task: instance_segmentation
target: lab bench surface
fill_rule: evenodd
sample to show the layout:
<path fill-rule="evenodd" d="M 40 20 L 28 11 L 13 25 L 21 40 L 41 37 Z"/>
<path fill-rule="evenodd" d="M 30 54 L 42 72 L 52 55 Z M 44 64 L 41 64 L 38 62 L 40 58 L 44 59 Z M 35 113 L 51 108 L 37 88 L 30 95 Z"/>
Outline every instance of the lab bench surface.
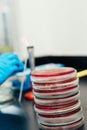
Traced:
<path fill-rule="evenodd" d="M 80 89 L 80 95 L 81 105 L 83 109 L 84 119 L 84 125 L 80 128 L 77 130 L 87 130 L 87 77 L 80 79 L 79 85 Z M 40 130 L 38 126 L 35 114 L 33 106 L 34 105 L 33 101 L 29 101 L 23 98 L 22 102 L 24 109 L 25 110 L 27 114 L 29 127 L 28 130 Z"/>

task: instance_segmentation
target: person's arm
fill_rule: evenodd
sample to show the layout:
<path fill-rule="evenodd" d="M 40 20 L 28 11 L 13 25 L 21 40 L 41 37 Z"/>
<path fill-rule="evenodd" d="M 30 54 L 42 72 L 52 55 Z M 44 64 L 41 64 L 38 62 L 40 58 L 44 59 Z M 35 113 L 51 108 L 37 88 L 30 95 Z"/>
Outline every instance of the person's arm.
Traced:
<path fill-rule="evenodd" d="M 20 60 L 16 54 L 10 53 L 3 53 L 5 54 L 1 54 L 0 57 L 0 85 L 12 75 L 17 72 L 19 71 L 23 71 L 24 67 L 24 66 L 22 62 L 21 60 L 20 62 Z"/>

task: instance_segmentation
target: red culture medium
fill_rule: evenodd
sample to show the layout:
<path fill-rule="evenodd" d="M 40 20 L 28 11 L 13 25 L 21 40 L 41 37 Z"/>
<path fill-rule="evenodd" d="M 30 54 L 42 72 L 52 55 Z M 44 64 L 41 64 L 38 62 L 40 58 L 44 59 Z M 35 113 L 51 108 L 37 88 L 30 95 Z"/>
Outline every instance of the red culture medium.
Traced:
<path fill-rule="evenodd" d="M 37 114 L 38 122 L 39 126 L 44 129 L 49 130 L 62 130 L 62 128 L 66 129 L 67 130 L 72 128 L 74 129 L 81 126 L 83 123 L 83 117 L 82 110 L 80 105 L 79 90 L 79 81 L 77 77 L 77 72 L 74 68 L 70 67 L 64 67 L 60 68 L 56 68 L 45 70 L 43 70 L 33 71 L 31 76 L 33 89 L 34 94 L 35 98 L 34 97 L 35 105 L 34 107 Z M 56 123 L 57 127 L 53 125 Z M 61 118 L 63 121 L 61 124 Z M 55 123 L 54 122 L 54 117 L 55 119 Z M 47 123 L 48 125 L 45 124 Z M 58 123 L 59 121 L 60 123 Z"/>

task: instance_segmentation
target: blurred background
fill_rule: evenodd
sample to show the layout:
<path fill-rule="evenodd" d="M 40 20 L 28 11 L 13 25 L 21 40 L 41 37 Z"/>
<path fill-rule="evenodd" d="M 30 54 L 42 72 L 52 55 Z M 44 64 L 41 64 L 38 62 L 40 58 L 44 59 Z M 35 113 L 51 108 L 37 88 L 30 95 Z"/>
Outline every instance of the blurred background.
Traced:
<path fill-rule="evenodd" d="M 87 54 L 87 6 L 87 1 L 85 0 L 72 0 L 74 1 L 66 0 L 13 0 L 0 0 L 0 53 L 7 51 L 13 51 L 18 54 L 21 59 L 25 59 L 27 57 L 26 46 L 30 45 L 34 45 L 35 49 L 35 56 L 37 57 L 50 55 L 53 56 L 57 55 L 58 56 L 86 56 Z"/>

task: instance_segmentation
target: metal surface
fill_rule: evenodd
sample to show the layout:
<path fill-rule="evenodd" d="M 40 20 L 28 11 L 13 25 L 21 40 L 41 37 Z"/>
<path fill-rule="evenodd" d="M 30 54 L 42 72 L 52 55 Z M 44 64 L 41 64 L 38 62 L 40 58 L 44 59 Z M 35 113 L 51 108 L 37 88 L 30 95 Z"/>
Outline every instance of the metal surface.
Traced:
<path fill-rule="evenodd" d="M 80 128 L 77 130 L 87 130 L 87 77 L 80 79 L 80 84 L 79 82 L 80 86 L 79 84 L 80 90 L 80 95 L 81 105 L 83 109 L 84 119 L 84 125 Z M 39 130 L 39 129 L 36 118 L 35 113 L 33 107 L 34 102 L 32 101 L 28 101 L 24 99 L 22 101 L 24 108 L 24 109 L 27 113 L 28 121 L 29 122 L 29 126 L 28 130 Z"/>

